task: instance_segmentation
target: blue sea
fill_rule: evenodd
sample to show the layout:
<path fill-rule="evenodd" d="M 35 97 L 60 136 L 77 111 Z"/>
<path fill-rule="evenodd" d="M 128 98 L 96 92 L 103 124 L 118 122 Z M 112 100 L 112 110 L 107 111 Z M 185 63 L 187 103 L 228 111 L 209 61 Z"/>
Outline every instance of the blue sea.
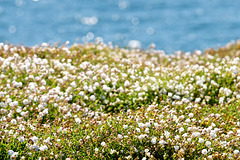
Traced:
<path fill-rule="evenodd" d="M 63 43 L 67 41 L 71 44 L 92 42 L 97 38 L 101 37 L 105 43 L 111 42 L 115 45 L 119 45 L 123 47 L 134 44 L 146 49 L 150 44 L 154 43 L 157 49 L 164 50 L 169 54 L 179 50 L 192 52 L 197 49 L 202 50 L 209 48 L 216 48 L 230 42 L 240 38 L 240 1 L 236 0 L 0 0 L 0 42 L 8 42 L 17 45 L 24 45 L 28 46 L 39 45 L 43 42 L 54 44 L 57 42 Z"/>

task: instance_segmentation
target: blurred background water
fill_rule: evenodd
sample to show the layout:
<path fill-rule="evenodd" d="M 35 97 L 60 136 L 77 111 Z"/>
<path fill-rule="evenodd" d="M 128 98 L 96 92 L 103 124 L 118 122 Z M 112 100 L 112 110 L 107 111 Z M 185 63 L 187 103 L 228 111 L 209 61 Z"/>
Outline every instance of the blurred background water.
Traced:
<path fill-rule="evenodd" d="M 0 42 L 9 42 L 18 45 L 25 45 L 30 46 L 35 45 L 39 45 L 44 42 L 53 44 L 57 42 L 63 43 L 68 40 L 72 43 L 85 43 L 91 41 L 98 37 L 102 37 L 105 43 L 111 41 L 115 45 L 119 45 L 123 47 L 128 45 L 141 44 L 141 48 L 146 48 L 152 43 L 156 44 L 157 49 L 165 50 L 168 54 L 178 50 L 187 51 L 193 51 L 197 49 L 203 50 L 212 47 L 216 48 L 221 45 L 225 45 L 228 41 L 240 39 L 240 1 L 236 0 L 0 0 Z"/>

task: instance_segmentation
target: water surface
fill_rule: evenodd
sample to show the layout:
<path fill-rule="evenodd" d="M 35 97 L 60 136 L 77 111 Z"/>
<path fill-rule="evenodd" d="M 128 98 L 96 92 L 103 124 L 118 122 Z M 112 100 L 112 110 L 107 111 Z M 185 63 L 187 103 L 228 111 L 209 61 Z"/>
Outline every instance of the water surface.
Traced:
<path fill-rule="evenodd" d="M 145 0 L 34 0 L 0 0 L 0 42 L 9 42 L 18 45 L 24 44 L 28 46 L 37 45 L 46 42 L 53 44 L 57 42 L 63 43 L 68 40 L 72 43 L 76 42 L 81 43 L 92 41 L 97 37 L 102 37 L 106 43 L 110 40 L 114 45 L 127 46 L 131 40 L 136 40 L 141 42 L 141 47 L 146 48 L 152 43 L 156 44 L 157 48 L 164 50 L 168 53 L 178 50 L 189 51 L 193 51 L 197 49 L 203 50 L 210 47 L 216 48 L 220 45 L 225 45 L 228 41 L 240 39 L 240 1 L 234 0 Z"/>

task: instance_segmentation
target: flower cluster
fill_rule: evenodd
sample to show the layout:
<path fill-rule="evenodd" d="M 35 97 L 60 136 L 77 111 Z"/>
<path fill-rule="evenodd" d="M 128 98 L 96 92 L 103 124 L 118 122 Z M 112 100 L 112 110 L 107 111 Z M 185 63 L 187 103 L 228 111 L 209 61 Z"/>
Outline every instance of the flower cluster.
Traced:
<path fill-rule="evenodd" d="M 75 44 L 70 47 L 65 45 L 52 47 L 45 43 L 30 48 L 22 46 L 17 47 L 9 44 L 0 43 L 0 148 L 0 159 L 85 159 L 183 159 L 196 159 L 200 157 L 210 159 L 235 159 L 240 158 L 239 148 L 240 134 L 239 108 L 240 100 L 240 63 L 240 44 L 229 45 L 217 51 L 207 50 L 202 55 L 201 51 L 196 51 L 192 54 L 179 52 L 172 55 L 166 55 L 164 51 L 156 50 L 124 49 L 101 43 L 97 44 L 92 43 L 83 45 Z"/>

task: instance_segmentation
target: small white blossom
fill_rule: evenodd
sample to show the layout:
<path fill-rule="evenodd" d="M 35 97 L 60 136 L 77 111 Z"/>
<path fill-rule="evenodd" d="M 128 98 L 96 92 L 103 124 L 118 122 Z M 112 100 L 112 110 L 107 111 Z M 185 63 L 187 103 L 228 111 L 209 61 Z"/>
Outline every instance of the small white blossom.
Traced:
<path fill-rule="evenodd" d="M 151 143 L 154 144 L 156 144 L 157 140 L 157 138 L 155 137 L 151 139 Z"/>
<path fill-rule="evenodd" d="M 136 128 L 136 130 L 139 134 L 141 132 L 140 128 Z"/>
<path fill-rule="evenodd" d="M 189 116 L 191 118 L 195 115 L 193 113 L 189 113 L 188 117 Z"/>
<path fill-rule="evenodd" d="M 90 100 L 95 101 L 96 99 L 95 95 L 91 95 L 90 98 Z"/>
<path fill-rule="evenodd" d="M 111 149 L 110 152 L 110 154 L 114 154 L 116 151 L 117 150 Z"/>
<path fill-rule="evenodd" d="M 128 125 L 123 125 L 123 128 L 126 129 L 128 128 Z"/>
<path fill-rule="evenodd" d="M 235 150 L 232 152 L 236 155 L 240 154 L 239 153 L 239 150 Z"/>
<path fill-rule="evenodd" d="M 17 139 L 21 142 L 24 142 L 25 138 L 22 136 L 21 136 Z"/>
<path fill-rule="evenodd" d="M 78 94 L 81 96 L 84 96 L 85 95 L 84 91 L 82 91 Z"/>
<path fill-rule="evenodd" d="M 160 139 L 159 144 L 163 145 L 167 144 L 167 142 L 163 140 L 161 140 Z"/>
<path fill-rule="evenodd" d="M 198 140 L 199 143 L 204 143 L 204 139 L 203 138 L 199 138 L 199 142 Z"/>
<path fill-rule="evenodd" d="M 8 155 L 12 156 L 11 155 L 15 152 L 12 150 L 8 150 Z"/>
<path fill-rule="evenodd" d="M 209 147 L 211 146 L 211 142 L 210 141 L 206 141 L 205 144 L 208 148 Z"/>
<path fill-rule="evenodd" d="M 166 131 L 164 131 L 164 134 L 166 138 L 169 138 L 170 134 L 170 132 Z"/>
<path fill-rule="evenodd" d="M 118 138 L 121 139 L 124 137 L 120 134 L 118 134 Z"/>
<path fill-rule="evenodd" d="M 204 155 L 208 153 L 207 149 L 203 149 L 202 151 L 202 155 L 203 153 Z"/>
<path fill-rule="evenodd" d="M 18 152 L 14 152 L 10 157 L 12 158 L 10 159 L 16 159 L 18 156 Z"/>
<path fill-rule="evenodd" d="M 12 119 L 11 122 L 13 124 L 17 124 L 17 123 L 16 119 Z"/>
<path fill-rule="evenodd" d="M 174 146 L 175 151 L 179 150 L 180 147 L 177 145 Z"/>
<path fill-rule="evenodd" d="M 105 142 L 101 142 L 101 146 L 105 147 L 106 145 L 106 143 Z"/>
<path fill-rule="evenodd" d="M 45 145 L 41 145 L 39 148 L 40 151 L 44 151 L 48 149 L 49 148 Z"/>
<path fill-rule="evenodd" d="M 99 150 L 100 149 L 96 148 L 93 150 L 97 153 Z"/>
<path fill-rule="evenodd" d="M 81 124 L 81 119 L 77 117 L 75 118 L 75 122 L 79 124 L 80 122 Z"/>

